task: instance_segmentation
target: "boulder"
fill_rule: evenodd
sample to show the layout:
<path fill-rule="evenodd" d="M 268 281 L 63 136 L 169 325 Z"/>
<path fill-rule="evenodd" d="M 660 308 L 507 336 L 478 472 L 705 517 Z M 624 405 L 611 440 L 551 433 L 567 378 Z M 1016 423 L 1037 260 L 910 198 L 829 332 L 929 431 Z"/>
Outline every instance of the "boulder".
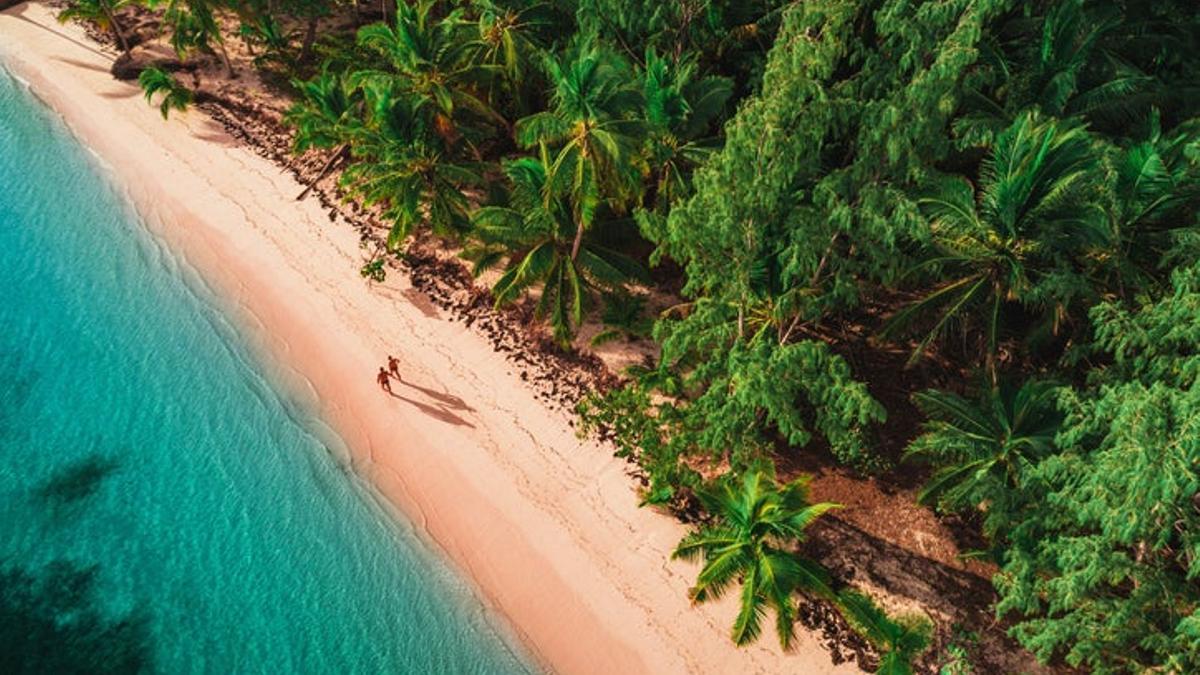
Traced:
<path fill-rule="evenodd" d="M 150 44 L 134 48 L 130 53 L 119 56 L 112 64 L 111 71 L 116 79 L 126 81 L 137 79 L 143 70 L 154 67 L 171 72 L 183 70 L 190 70 L 195 67 L 179 60 L 173 51 L 162 45 Z"/>

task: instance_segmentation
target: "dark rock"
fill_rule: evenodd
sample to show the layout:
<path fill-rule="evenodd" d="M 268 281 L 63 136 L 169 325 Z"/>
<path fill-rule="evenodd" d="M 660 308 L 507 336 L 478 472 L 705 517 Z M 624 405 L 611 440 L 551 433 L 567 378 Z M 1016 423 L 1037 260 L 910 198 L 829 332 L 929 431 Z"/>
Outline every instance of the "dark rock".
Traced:
<path fill-rule="evenodd" d="M 155 45 L 135 48 L 128 54 L 123 54 L 114 61 L 111 68 L 111 72 L 116 79 L 124 81 L 136 80 L 143 70 L 151 67 L 173 72 L 184 70 L 193 70 L 194 66 L 181 62 L 172 51 L 164 47 Z"/>
<path fill-rule="evenodd" d="M 0 0 L 0 10 L 4 10 L 22 3 L 25 0 Z"/>

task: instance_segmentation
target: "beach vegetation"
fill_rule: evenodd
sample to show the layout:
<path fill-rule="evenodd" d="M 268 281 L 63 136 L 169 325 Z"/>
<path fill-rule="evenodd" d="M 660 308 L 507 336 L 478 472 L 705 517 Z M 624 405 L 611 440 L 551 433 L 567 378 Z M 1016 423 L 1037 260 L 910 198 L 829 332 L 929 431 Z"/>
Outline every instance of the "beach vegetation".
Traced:
<path fill-rule="evenodd" d="M 765 471 L 754 469 L 739 477 L 728 477 L 697 492 L 713 521 L 694 530 L 680 541 L 673 554 L 674 558 L 704 561 L 695 584 L 689 591 L 694 602 L 700 603 L 721 598 L 733 585 L 740 585 L 739 610 L 731 632 L 732 640 L 739 645 L 749 644 L 759 637 L 767 608 L 775 612 L 775 631 L 782 647 L 787 650 L 793 642 L 797 610 L 793 594 L 799 591 L 818 598 L 833 599 L 835 594 L 829 573 L 816 562 L 797 555 L 794 549 L 806 536 L 805 530 L 826 512 L 840 506 L 832 503 L 809 504 L 806 479 L 797 479 L 780 486 Z"/>
<path fill-rule="evenodd" d="M 770 611 L 781 642 L 791 641 L 798 591 L 830 603 L 877 649 L 890 672 L 907 672 L 931 639 L 927 622 L 887 616 L 859 591 L 798 557 L 805 528 L 822 513 L 827 521 L 872 517 L 879 533 L 888 519 L 808 504 L 801 474 L 819 466 L 815 480 L 884 493 L 962 535 L 949 558 L 992 566 L 973 573 L 996 592 L 974 598 L 1001 621 L 972 630 L 1007 633 L 1041 662 L 1106 672 L 1190 672 L 1200 669 L 1200 529 L 1197 362 L 1200 345 L 1200 17 L 1192 0 L 947 0 L 940 2 L 836 0 L 419 0 L 350 7 L 312 0 L 319 7 L 175 0 L 162 7 L 171 44 L 224 67 L 221 16 L 253 28 L 244 35 L 265 52 L 294 54 L 298 35 L 312 36 L 311 50 L 270 63 L 289 75 L 294 153 L 319 156 L 320 176 L 338 170 L 345 197 L 373 206 L 386 222 L 368 278 L 414 242 L 436 241 L 460 252 L 489 283 L 496 306 L 529 301 L 527 316 L 559 351 L 587 347 L 586 324 L 612 324 L 596 344 L 629 338 L 652 346 L 616 387 L 599 389 L 580 404 L 581 428 L 608 438 L 639 475 L 641 501 L 702 523 L 675 553 L 703 564 L 692 595 L 699 603 L 737 586 L 743 598 L 732 636 L 739 645 L 757 638 Z M 111 26 L 112 7 L 79 0 L 77 16 Z M 970 643 L 955 659 L 965 663 L 987 651 Z"/>
<path fill-rule="evenodd" d="M 124 54 L 128 55 L 131 50 L 131 45 L 125 31 L 116 16 L 117 11 L 124 6 L 131 4 L 132 0 L 71 0 L 57 15 L 58 21 L 63 22 L 78 20 L 90 22 L 103 30 L 109 31 Z"/>
<path fill-rule="evenodd" d="M 146 100 L 152 103 L 155 96 L 159 97 L 158 107 L 164 119 L 168 118 L 171 111 L 184 112 L 190 106 L 193 100 L 192 91 L 177 81 L 170 73 L 158 68 L 147 68 L 138 75 L 138 82 L 144 93 Z"/>

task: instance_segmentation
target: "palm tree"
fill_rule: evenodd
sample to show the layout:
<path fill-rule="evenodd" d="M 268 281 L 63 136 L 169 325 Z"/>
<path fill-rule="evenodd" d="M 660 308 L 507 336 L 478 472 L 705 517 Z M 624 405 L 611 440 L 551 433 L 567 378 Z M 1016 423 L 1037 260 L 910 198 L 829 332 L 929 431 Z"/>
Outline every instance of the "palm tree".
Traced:
<path fill-rule="evenodd" d="M 1187 148 L 1200 140 L 1200 123 L 1185 124 L 1170 133 L 1162 132 L 1159 111 L 1153 108 L 1146 122 L 1144 135 L 1127 146 L 1113 151 L 1107 161 L 1114 178 L 1110 184 L 1107 212 L 1112 233 L 1112 260 L 1107 261 L 1117 271 L 1116 289 L 1123 297 L 1142 289 L 1153 280 L 1163 263 L 1180 254 L 1179 248 L 1195 251 L 1197 226 L 1188 215 L 1200 200 L 1200 166 L 1186 158 Z"/>
<path fill-rule="evenodd" d="M 109 30 L 113 34 L 125 55 L 130 55 L 131 47 L 115 16 L 116 11 L 129 4 L 132 0 L 72 0 L 67 8 L 59 12 L 56 17 L 59 22 L 65 22 L 71 20 L 82 20 L 91 22 L 103 30 Z"/>
<path fill-rule="evenodd" d="M 651 49 L 647 49 L 643 79 L 643 94 L 648 135 L 647 152 L 652 173 L 655 177 L 655 196 L 660 207 L 665 207 L 686 191 L 687 177 L 693 168 L 709 157 L 719 146 L 719 140 L 709 137 L 710 126 L 723 110 L 732 93 L 732 81 L 723 77 L 697 78 L 697 67 L 694 61 L 671 62 L 659 56 Z"/>
<path fill-rule="evenodd" d="M 293 80 L 292 84 L 299 93 L 298 100 L 285 115 L 285 122 L 294 129 L 292 152 L 299 155 L 313 148 L 333 149 L 324 165 L 297 199 L 302 199 L 320 179 L 346 156 L 351 138 L 362 128 L 365 102 L 364 92 L 341 74 L 324 70 L 319 76 L 307 81 Z"/>
<path fill-rule="evenodd" d="M 905 456 L 921 458 L 936 467 L 934 474 L 918 496 L 921 503 L 935 503 L 941 508 L 952 511 L 983 508 L 987 511 L 986 529 L 993 533 L 1005 524 L 1015 505 L 1013 501 L 1019 490 L 1022 477 L 1032 465 L 1054 452 L 1056 435 L 1061 419 L 1056 407 L 1057 383 L 1029 379 L 1018 388 L 1006 383 L 984 388 L 976 402 L 948 392 L 931 390 L 914 395 L 915 401 L 928 418 L 921 435 L 910 443 Z"/>
<path fill-rule="evenodd" d="M 1101 213 L 1089 191 L 1095 189 L 1097 158 L 1087 133 L 1081 126 L 1045 119 L 1028 112 L 997 137 L 994 149 L 983 163 L 978 192 L 965 179 L 943 179 L 917 199 L 930 224 L 930 241 L 935 254 L 912 272 L 937 271 L 946 281 L 895 316 L 884 333 L 892 333 L 910 324 L 916 318 L 937 310 L 939 316 L 914 351 L 910 362 L 919 359 L 927 346 L 957 319 L 969 330 L 972 316 L 983 316 L 984 350 L 988 374 L 996 375 L 994 358 L 1001 328 L 1001 310 L 1012 302 L 1033 310 L 1052 309 L 1055 330 L 1072 300 L 1091 291 L 1089 283 L 1076 269 L 1082 254 L 1106 242 Z"/>
<path fill-rule="evenodd" d="M 155 94 L 163 94 L 159 104 L 159 108 L 163 118 L 167 120 L 170 110 L 185 111 L 191 103 L 193 98 L 192 91 L 179 83 L 172 75 L 158 68 L 147 68 L 139 74 L 138 80 L 147 101 L 152 104 Z"/>
<path fill-rule="evenodd" d="M 516 140 L 525 148 L 543 145 L 557 148 L 547 179 L 546 199 L 562 194 L 567 195 L 575 210 L 574 219 L 578 224 L 571 257 L 577 257 L 584 234 L 592 224 L 603 200 L 618 209 L 630 200 L 640 187 L 640 176 L 635 164 L 636 136 L 641 126 L 631 115 L 639 108 L 640 93 L 630 86 L 632 78 L 627 68 L 613 56 L 591 48 L 564 65 L 548 57 L 546 67 L 554 88 L 552 99 L 553 109 L 523 118 L 516 125 Z"/>
<path fill-rule="evenodd" d="M 200 50 L 207 53 L 218 52 L 230 77 L 235 76 L 235 71 L 229 58 L 215 13 L 217 8 L 215 0 L 166 0 L 167 7 L 163 15 L 164 21 L 171 29 L 170 43 L 181 58 L 192 50 Z M 157 0 L 150 5 L 157 5 Z"/>
<path fill-rule="evenodd" d="M 312 148 L 331 149 L 347 143 L 350 137 L 361 127 L 365 100 L 363 92 L 340 73 L 325 70 L 309 81 L 293 80 L 292 84 L 298 92 L 298 99 L 285 116 L 285 120 L 295 131 L 293 142 L 293 152 L 302 153 Z"/>
<path fill-rule="evenodd" d="M 397 249 L 419 223 L 427 219 L 436 234 L 457 236 L 469 227 L 469 202 L 462 189 L 480 184 L 484 181 L 474 167 L 449 161 L 439 143 L 430 132 L 425 102 L 400 91 L 368 93 L 379 100 L 368 101 L 368 120 L 355 131 L 350 146 L 357 161 L 343 173 L 343 183 L 368 206 L 379 204 L 392 223 L 387 242 L 389 249 Z"/>
<path fill-rule="evenodd" d="M 526 105 L 523 89 L 529 78 L 528 67 L 542 46 L 535 35 L 538 30 L 552 25 L 547 4 L 540 2 L 532 2 L 519 9 L 501 5 L 493 0 L 475 0 L 474 5 L 479 14 L 476 23 L 477 37 L 469 43 L 470 61 L 500 76 L 489 78 L 489 99 L 494 107 L 501 91 L 510 97 L 516 110 L 525 111 Z"/>
<path fill-rule="evenodd" d="M 724 479 L 712 490 L 702 490 L 697 494 L 715 520 L 684 537 L 671 556 L 687 560 L 703 559 L 704 565 L 690 593 L 696 603 L 718 598 L 735 582 L 741 582 L 741 608 L 732 628 L 732 639 L 739 646 L 751 643 L 759 636 L 761 620 L 768 606 L 776 612 L 776 631 L 782 646 L 789 649 L 793 637 L 796 608 L 791 597 L 796 590 L 828 599 L 834 597 L 827 572 L 816 562 L 797 556 L 788 549 L 805 538 L 805 529 L 823 514 L 839 505 L 828 503 L 808 504 L 807 477 L 779 486 L 759 469 L 746 472 L 739 482 Z"/>
<path fill-rule="evenodd" d="M 450 146 L 459 139 L 461 131 L 456 120 L 457 112 L 464 109 L 506 129 L 508 123 L 476 96 L 477 87 L 486 79 L 487 73 L 468 58 L 469 46 L 461 10 L 457 9 L 440 19 L 434 16 L 435 0 L 418 0 L 414 3 L 398 3 L 394 26 L 378 23 L 361 28 L 357 35 L 358 44 L 383 56 L 392 70 L 364 69 L 355 75 L 360 82 L 377 81 L 390 82 L 433 105 L 437 132 Z"/>
<path fill-rule="evenodd" d="M 1123 27 L 1142 38 L 1164 38 L 1145 26 L 1135 27 L 1135 22 L 1122 18 L 1120 10 L 1098 2 L 1087 8 L 1082 0 L 1067 0 L 1047 5 L 1049 11 L 1037 21 L 1021 16 L 999 34 L 1011 33 L 1014 37 L 1004 43 L 990 37 L 982 43 L 980 60 L 983 88 L 968 86 L 964 99 L 966 112 L 955 122 L 955 131 L 968 144 L 987 145 L 1025 110 L 1036 109 L 1044 114 L 1062 117 L 1080 116 L 1094 122 L 1123 123 L 1135 119 L 1152 102 L 1163 97 L 1161 84 L 1134 64 L 1122 51 L 1146 51 L 1125 43 L 1134 41 L 1116 34 Z M 1035 34 L 1029 28 L 1040 29 Z"/>
<path fill-rule="evenodd" d="M 515 300 L 528 288 L 541 285 L 541 296 L 536 311 L 537 317 L 549 317 L 557 342 L 566 347 L 597 290 L 616 291 L 633 279 L 646 280 L 645 273 L 635 261 L 586 237 L 582 239 L 576 255 L 570 255 L 579 228 L 563 198 L 544 199 L 549 170 L 547 157 L 544 152 L 541 158 L 522 158 L 504 163 L 504 171 L 513 188 L 508 206 L 489 206 L 478 209 L 473 215 L 474 234 L 481 244 L 465 251 L 465 256 L 476 261 L 474 270 L 477 275 L 505 260 L 508 268 L 492 288 L 498 305 Z"/>
<path fill-rule="evenodd" d="M 853 589 L 844 589 L 838 595 L 836 603 L 843 616 L 851 626 L 880 652 L 881 660 L 875 675 L 913 675 L 913 661 L 928 648 L 934 627 L 926 617 L 917 615 L 893 619 L 866 595 Z"/>
<path fill-rule="evenodd" d="M 287 66 L 291 64 L 291 58 L 287 55 L 290 45 L 297 35 L 296 31 L 285 30 L 274 17 L 265 14 L 251 16 L 241 22 L 238 33 L 253 56 L 253 44 L 261 45 L 263 52 L 254 56 L 255 65 L 262 66 L 273 60 L 281 65 Z"/>

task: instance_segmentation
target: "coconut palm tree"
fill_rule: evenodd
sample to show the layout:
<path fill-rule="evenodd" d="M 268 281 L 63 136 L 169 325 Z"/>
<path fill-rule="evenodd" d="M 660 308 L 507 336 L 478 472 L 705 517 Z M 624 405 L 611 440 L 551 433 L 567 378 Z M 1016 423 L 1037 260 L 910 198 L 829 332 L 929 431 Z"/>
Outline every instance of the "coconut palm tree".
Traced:
<path fill-rule="evenodd" d="M 436 0 L 419 0 L 414 3 L 398 3 L 394 25 L 378 23 L 361 28 L 357 35 L 358 44 L 379 54 L 386 60 L 390 70 L 368 68 L 355 73 L 358 81 L 390 82 L 433 106 L 436 132 L 451 146 L 458 141 L 462 131 L 458 119 L 463 109 L 505 129 L 508 123 L 477 96 L 479 88 L 489 76 L 488 71 L 469 59 L 470 44 L 460 8 L 439 19 L 435 15 Z"/>
<path fill-rule="evenodd" d="M 807 477 L 780 486 L 759 469 L 745 472 L 740 481 L 727 479 L 697 494 L 715 520 L 684 537 L 671 556 L 687 560 L 703 559 L 704 564 L 690 595 L 696 603 L 721 597 L 734 583 L 741 583 L 740 610 L 732 628 L 732 640 L 740 646 L 751 643 L 760 635 L 762 619 L 768 606 L 776 612 L 776 631 L 781 644 L 786 650 L 793 640 L 796 608 L 791 596 L 796 590 L 827 599 L 834 597 L 828 574 L 818 563 L 796 555 L 790 549 L 805 538 L 805 530 L 823 514 L 839 505 L 830 503 L 808 504 Z"/>
<path fill-rule="evenodd" d="M 313 148 L 330 149 L 346 144 L 350 138 L 361 125 L 364 112 L 364 93 L 341 73 L 325 70 L 311 80 L 293 80 L 292 84 L 298 92 L 298 99 L 285 116 L 285 120 L 295 131 L 293 142 L 293 152 L 301 153 Z"/>
<path fill-rule="evenodd" d="M 1058 384 L 1041 380 L 1029 380 L 1017 387 L 1006 382 L 982 389 L 976 402 L 948 392 L 931 390 L 914 395 L 915 402 L 928 417 L 921 434 L 908 446 L 905 457 L 923 459 L 935 466 L 935 472 L 917 498 L 923 503 L 933 503 L 946 510 L 957 511 L 986 508 L 985 530 L 995 532 L 1005 525 L 1015 506 L 1013 499 L 1021 485 L 1021 478 L 1030 467 L 1054 452 L 1056 434 L 1062 419 L 1056 407 Z"/>
<path fill-rule="evenodd" d="M 538 33 L 553 24 L 549 6 L 542 2 L 531 2 L 519 8 L 503 5 L 492 0 L 476 0 L 472 3 L 478 15 L 475 25 L 477 33 L 467 46 L 471 62 L 481 65 L 489 72 L 499 76 L 488 78 L 489 101 L 496 107 L 501 94 L 507 96 L 516 110 L 522 113 L 527 110 L 524 89 L 530 78 L 530 67 L 542 46 Z"/>
<path fill-rule="evenodd" d="M 1015 304 L 1034 311 L 1049 311 L 1056 330 L 1072 301 L 1091 292 L 1090 282 L 1080 273 L 1079 262 L 1085 253 L 1107 242 L 1102 213 L 1090 193 L 1097 188 L 1097 157 L 1087 133 L 1081 126 L 1025 113 L 996 139 L 994 148 L 982 166 L 978 190 L 962 178 L 938 180 L 917 199 L 930 224 L 929 237 L 934 254 L 911 272 L 934 272 L 945 281 L 897 314 L 884 333 L 893 334 L 921 316 L 936 315 L 933 325 L 915 349 L 910 362 L 919 359 L 928 345 L 956 321 L 968 331 L 982 332 L 987 371 L 995 377 L 995 355 L 1002 326 L 1002 308 Z M 984 317 L 983 326 L 973 324 L 973 317 Z"/>
<path fill-rule="evenodd" d="M 302 199 L 325 174 L 347 157 L 350 140 L 362 127 L 362 118 L 365 114 L 365 96 L 363 91 L 340 73 L 323 70 L 321 74 L 308 81 L 293 80 L 293 85 L 299 93 L 297 102 L 285 113 L 285 122 L 294 129 L 292 153 L 301 154 L 313 148 L 332 150 L 322 168 L 297 199 Z"/>
<path fill-rule="evenodd" d="M 213 0 L 166 0 L 166 9 L 163 16 L 164 22 L 171 30 L 170 44 L 181 58 L 194 50 L 210 53 L 215 52 L 219 54 L 228 73 L 232 78 L 236 73 L 228 54 L 216 15 L 219 5 Z M 156 0 L 151 6 L 159 4 Z"/>
<path fill-rule="evenodd" d="M 643 95 L 648 139 L 647 154 L 655 185 L 655 196 L 660 207 L 666 207 L 686 191 L 687 179 L 693 167 L 697 166 L 719 148 L 719 141 L 709 136 L 710 126 L 723 110 L 732 93 L 732 81 L 723 77 L 697 77 L 697 66 L 693 59 L 673 62 L 661 57 L 651 49 L 647 49 L 643 74 Z"/>
<path fill-rule="evenodd" d="M 524 147 L 548 146 L 556 149 L 547 179 L 546 200 L 558 195 L 567 195 L 574 206 L 574 219 L 579 225 L 570 257 L 577 258 L 584 234 L 591 227 L 602 202 L 620 210 L 640 189 L 640 176 L 635 162 L 641 125 L 633 116 L 640 107 L 640 93 L 629 84 L 634 80 L 628 67 L 614 56 L 592 47 L 563 63 L 547 57 L 546 66 L 553 88 L 552 109 L 523 118 L 516 125 L 516 139 Z"/>
<path fill-rule="evenodd" d="M 145 95 L 146 101 L 153 104 L 153 97 L 158 94 L 162 94 L 159 105 L 160 111 L 164 119 L 168 119 L 170 110 L 185 111 L 191 103 L 193 98 L 191 90 L 179 83 L 172 75 L 158 68 L 147 68 L 139 74 L 138 81 Z"/>
<path fill-rule="evenodd" d="M 1079 116 L 1094 122 L 1122 123 L 1137 119 L 1150 104 L 1163 97 L 1162 84 L 1142 70 L 1124 52 L 1140 52 L 1132 35 L 1137 33 L 1140 39 L 1166 38 L 1151 26 L 1134 27 L 1133 23 L 1123 19 L 1117 6 L 1073 0 L 1048 4 L 1046 14 L 1038 20 L 1017 17 L 1002 34 L 1012 34 L 1009 40 L 987 37 L 982 44 L 978 83 L 965 89 L 964 112 L 955 123 L 955 130 L 966 144 L 987 145 L 1026 110 L 1035 109 L 1044 114 L 1062 117 Z M 1123 26 L 1131 35 L 1120 35 Z"/>
<path fill-rule="evenodd" d="M 82 20 L 91 22 L 103 30 L 108 30 L 113 34 L 125 55 L 130 54 L 131 46 L 115 16 L 118 10 L 129 4 L 133 0 L 71 0 L 67 8 L 59 12 L 56 17 L 59 22 L 65 22 L 71 20 Z"/>
<path fill-rule="evenodd" d="M 367 205 L 381 205 L 385 216 L 393 222 L 386 242 L 390 249 L 397 249 L 419 223 L 427 220 L 436 234 L 452 236 L 465 232 L 469 225 L 469 201 L 463 192 L 464 188 L 479 185 L 484 181 L 473 165 L 452 162 L 430 128 L 430 114 L 425 100 L 409 95 L 406 91 L 369 92 L 368 115 L 365 123 L 354 131 L 350 145 L 355 162 L 343 174 L 343 183 Z"/>
<path fill-rule="evenodd" d="M 474 261 L 476 275 L 504 261 L 507 265 L 506 271 L 492 288 L 498 305 L 515 300 L 527 289 L 541 285 L 541 295 L 536 312 L 539 317 L 549 317 L 557 342 L 566 347 L 597 292 L 618 290 L 631 280 L 647 281 L 645 273 L 634 260 L 585 236 L 575 256 L 571 254 L 579 227 L 563 197 L 554 197 L 548 202 L 544 199 L 549 171 L 548 160 L 544 152 L 540 158 L 522 158 L 504 163 L 503 170 L 513 188 L 508 206 L 486 206 L 473 213 L 473 233 L 480 243 L 463 254 Z"/>

